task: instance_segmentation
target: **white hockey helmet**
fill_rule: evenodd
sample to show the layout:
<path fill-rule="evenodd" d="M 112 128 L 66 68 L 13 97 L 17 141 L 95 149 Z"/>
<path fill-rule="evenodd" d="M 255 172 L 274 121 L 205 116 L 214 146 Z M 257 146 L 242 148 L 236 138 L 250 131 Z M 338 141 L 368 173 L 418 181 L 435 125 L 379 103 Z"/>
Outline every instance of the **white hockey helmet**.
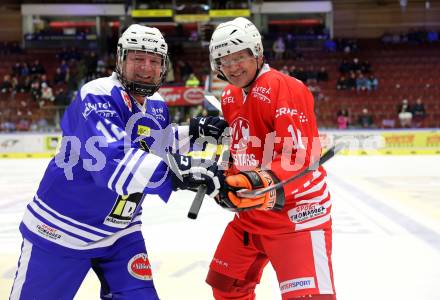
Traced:
<path fill-rule="evenodd" d="M 212 36 L 209 47 L 211 69 L 214 71 L 220 71 L 220 66 L 219 59 L 224 56 L 246 49 L 249 49 L 255 58 L 263 54 L 263 47 L 261 35 L 255 25 L 247 19 L 242 17 L 238 17 L 231 21 L 219 24 Z"/>
<path fill-rule="evenodd" d="M 165 80 L 168 67 L 168 46 L 161 32 L 156 28 L 133 24 L 128 27 L 121 36 L 118 41 L 116 71 L 119 79 L 124 87 L 130 92 L 145 96 L 151 96 L 158 90 Z M 162 58 L 162 68 L 159 83 L 154 83 L 148 84 L 140 82 L 132 81 L 127 80 L 124 74 L 124 64 L 129 50 L 134 51 L 143 51 L 160 55 Z"/>

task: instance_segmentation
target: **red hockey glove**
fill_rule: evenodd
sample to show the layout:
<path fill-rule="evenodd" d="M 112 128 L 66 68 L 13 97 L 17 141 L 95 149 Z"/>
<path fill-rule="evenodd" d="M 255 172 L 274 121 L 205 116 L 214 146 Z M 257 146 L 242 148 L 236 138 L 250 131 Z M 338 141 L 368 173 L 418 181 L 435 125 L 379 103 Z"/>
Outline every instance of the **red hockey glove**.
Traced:
<path fill-rule="evenodd" d="M 236 175 L 231 175 L 226 177 L 224 186 L 221 189 L 219 195 L 215 198 L 218 204 L 229 210 L 237 212 L 255 209 L 262 210 L 281 210 L 284 206 L 285 198 L 283 189 L 273 190 L 262 195 L 256 198 L 244 198 L 236 196 L 236 191 L 243 189 L 257 189 L 264 188 L 279 182 L 279 179 L 269 170 L 265 171 L 258 168 L 254 170 L 242 172 Z"/>

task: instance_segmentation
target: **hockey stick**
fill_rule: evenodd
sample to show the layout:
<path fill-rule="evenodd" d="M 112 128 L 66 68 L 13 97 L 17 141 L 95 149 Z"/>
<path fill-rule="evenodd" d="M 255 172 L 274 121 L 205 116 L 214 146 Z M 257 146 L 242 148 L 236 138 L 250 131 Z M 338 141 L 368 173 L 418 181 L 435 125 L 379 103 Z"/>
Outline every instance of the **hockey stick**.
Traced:
<path fill-rule="evenodd" d="M 206 185 L 201 185 L 198 189 L 195 197 L 188 213 L 188 218 L 192 219 L 196 219 L 200 210 L 204 197 L 206 193 L 207 189 Z M 221 105 L 217 98 L 215 96 L 211 95 L 205 95 L 206 100 L 211 104 L 219 111 L 221 112 Z M 225 161 L 225 160 L 229 160 L 229 147 L 225 145 L 224 149 L 221 154 L 218 164 L 220 165 L 226 162 Z"/>
<path fill-rule="evenodd" d="M 253 190 L 244 189 L 237 191 L 237 196 L 245 198 L 255 198 L 264 194 L 270 191 L 279 189 L 285 185 L 297 179 L 302 177 L 310 172 L 315 171 L 318 167 L 322 165 L 333 157 L 344 147 L 344 143 L 339 143 L 330 148 L 319 160 L 314 163 L 308 168 L 299 173 L 276 184 L 265 188 Z"/>
<path fill-rule="evenodd" d="M 198 189 L 195 197 L 188 213 L 188 218 L 192 219 L 196 219 L 198 215 L 200 209 L 205 195 L 207 190 L 207 186 L 205 185 L 201 185 Z"/>

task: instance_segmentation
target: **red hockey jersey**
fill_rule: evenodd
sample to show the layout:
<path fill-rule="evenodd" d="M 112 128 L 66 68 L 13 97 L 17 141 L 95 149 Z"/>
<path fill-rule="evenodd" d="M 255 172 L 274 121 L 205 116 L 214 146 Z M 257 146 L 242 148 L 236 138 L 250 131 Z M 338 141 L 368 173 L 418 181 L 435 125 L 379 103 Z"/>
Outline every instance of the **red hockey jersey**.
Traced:
<path fill-rule="evenodd" d="M 309 90 L 301 81 L 272 69 L 268 65 L 264 65 L 259 75 L 246 94 L 243 90 L 232 85 L 228 85 L 223 91 L 221 100 L 223 113 L 232 130 L 231 155 L 234 161 L 233 172 L 248 170 L 258 167 L 269 169 L 281 180 L 288 178 L 302 171 L 319 158 L 321 153 L 321 147 L 314 113 L 313 98 Z M 330 226 L 331 201 L 325 180 L 327 172 L 320 166 L 317 170 L 285 186 L 284 190 L 286 201 L 284 209 L 280 211 L 265 211 L 255 210 L 238 213 L 235 217 L 235 221 L 240 223 L 244 230 L 253 233 L 265 234 L 282 233 L 303 230 L 316 229 Z"/>

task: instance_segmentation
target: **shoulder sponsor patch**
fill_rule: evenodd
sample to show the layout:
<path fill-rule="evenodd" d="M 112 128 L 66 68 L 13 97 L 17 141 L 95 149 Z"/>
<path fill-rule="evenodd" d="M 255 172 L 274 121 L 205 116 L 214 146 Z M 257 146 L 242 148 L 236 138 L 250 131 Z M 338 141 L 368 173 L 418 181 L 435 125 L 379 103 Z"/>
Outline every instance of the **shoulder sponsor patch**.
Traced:
<path fill-rule="evenodd" d="M 251 92 L 254 98 L 266 103 L 271 103 L 270 97 L 271 89 L 272 88 L 268 88 L 260 86 L 257 86 L 253 88 Z"/>
<path fill-rule="evenodd" d="M 141 253 L 134 256 L 129 260 L 128 265 L 128 272 L 134 277 L 141 280 L 152 280 L 152 275 L 151 266 L 148 259 L 148 255 L 145 253 Z"/>

